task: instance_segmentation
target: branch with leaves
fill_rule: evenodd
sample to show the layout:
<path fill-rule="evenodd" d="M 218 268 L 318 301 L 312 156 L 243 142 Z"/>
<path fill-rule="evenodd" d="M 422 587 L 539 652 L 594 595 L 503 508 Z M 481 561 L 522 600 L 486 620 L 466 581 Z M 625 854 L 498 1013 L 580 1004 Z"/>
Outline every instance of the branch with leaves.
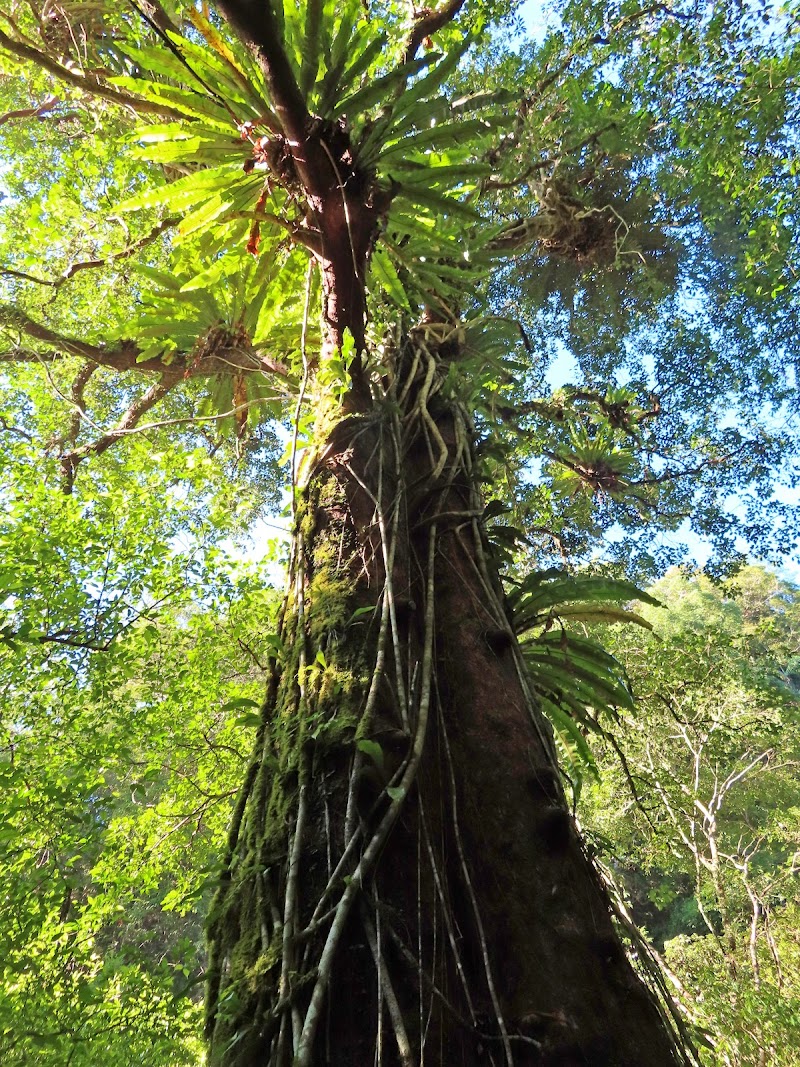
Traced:
<path fill-rule="evenodd" d="M 160 356 L 142 359 L 140 346 L 132 341 L 123 341 L 113 348 L 62 335 L 33 319 L 18 308 L 10 305 L 0 305 L 0 328 L 15 331 L 51 345 L 53 350 L 45 353 L 16 346 L 0 353 L 0 363 L 52 363 L 65 354 L 79 356 L 97 365 L 120 371 L 136 371 L 163 375 L 167 366 Z M 219 374 L 230 374 L 232 370 L 248 373 L 262 373 L 287 378 L 290 371 L 284 363 L 236 344 L 226 347 L 224 330 L 217 334 L 218 344 L 209 351 L 204 349 L 175 354 L 169 364 L 169 373 L 179 378 L 207 377 Z"/>
<path fill-rule="evenodd" d="M 165 104 L 159 104 L 124 92 L 104 82 L 99 74 L 80 73 L 55 60 L 51 56 L 27 43 L 12 37 L 0 29 L 0 47 L 19 60 L 29 62 L 52 75 L 59 80 L 79 89 L 86 94 L 129 108 L 138 114 L 159 115 L 165 117 L 184 118 L 183 113 Z"/>
<path fill-rule="evenodd" d="M 98 438 L 62 454 L 59 459 L 63 477 L 62 488 L 65 494 L 71 494 L 78 466 L 92 455 L 100 455 L 119 440 L 136 428 L 142 416 L 166 396 L 181 377 L 179 372 L 167 371 L 163 374 L 160 382 L 153 385 L 132 403 L 114 428 L 103 434 Z M 76 403 L 75 412 L 79 420 L 83 414 Z M 73 399 L 76 392 L 73 386 Z"/>
<path fill-rule="evenodd" d="M 431 9 L 423 7 L 417 12 L 404 55 L 404 62 L 409 63 L 414 59 L 421 45 L 427 40 L 453 20 L 464 6 L 465 0 L 449 0 L 437 8 Z"/>
<path fill-rule="evenodd" d="M 156 225 L 150 232 L 119 251 L 109 253 L 104 256 L 86 260 L 82 260 L 71 263 L 59 278 L 46 278 L 8 267 L 0 267 L 0 276 L 11 277 L 56 289 L 60 287 L 81 271 L 106 267 L 133 257 L 140 251 L 158 239 L 161 235 L 177 226 L 181 219 L 176 216 L 169 216 Z"/>

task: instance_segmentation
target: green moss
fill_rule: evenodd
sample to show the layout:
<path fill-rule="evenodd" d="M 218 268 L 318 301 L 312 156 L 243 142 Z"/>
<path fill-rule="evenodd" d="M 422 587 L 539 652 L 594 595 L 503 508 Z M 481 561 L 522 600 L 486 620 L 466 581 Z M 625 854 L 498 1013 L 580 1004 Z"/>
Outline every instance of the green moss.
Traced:
<path fill-rule="evenodd" d="M 287 837 L 294 813 L 295 785 L 297 776 L 294 767 L 289 774 L 275 774 L 272 778 L 270 785 L 269 799 L 262 823 L 261 854 L 262 861 L 266 863 L 285 853 Z"/>
<path fill-rule="evenodd" d="M 347 521 L 348 506 L 344 487 L 331 472 L 317 477 L 298 505 L 295 536 L 300 539 L 295 559 L 303 580 L 302 605 L 298 602 L 299 581 L 286 604 L 281 632 L 280 678 L 271 694 L 271 715 L 264 729 L 260 758 L 236 845 L 229 884 L 219 892 L 209 926 L 216 980 L 210 984 L 209 1021 L 219 1012 L 215 1048 L 223 1047 L 276 998 L 283 948 L 281 938 L 273 929 L 266 878 L 276 893 L 284 878 L 290 834 L 296 819 L 300 779 L 326 765 L 326 754 L 353 746 L 360 729 L 365 695 L 372 675 L 368 649 L 347 629 L 357 601 L 353 533 Z M 229 1063 L 250 1064 L 261 1053 L 242 1035 Z M 294 976 L 298 982 L 314 978 L 312 973 Z M 265 927 L 272 932 L 268 947 L 263 940 Z"/>
<path fill-rule="evenodd" d="M 280 963 L 282 956 L 282 943 L 280 938 L 274 935 L 267 950 L 260 954 L 253 965 L 247 969 L 245 977 L 248 989 L 252 993 L 258 992 L 263 980 L 269 973 L 275 967 Z"/>
<path fill-rule="evenodd" d="M 332 475 L 319 484 L 317 494 L 318 504 L 323 507 L 332 507 L 333 505 L 346 503 L 346 495 L 343 486 L 335 476 Z"/>
<path fill-rule="evenodd" d="M 231 985 L 238 985 L 249 970 L 248 963 L 259 954 L 261 944 L 260 939 L 260 930 L 257 925 L 253 929 L 248 922 L 239 932 L 239 937 L 231 952 L 230 961 Z"/>
<path fill-rule="evenodd" d="M 312 500 L 306 499 L 298 505 L 296 518 L 297 528 L 300 537 L 303 544 L 310 544 L 313 538 L 316 522 L 316 510 L 311 501 Z"/>
<path fill-rule="evenodd" d="M 308 589 L 308 607 L 307 614 L 309 635 L 316 646 L 320 646 L 324 638 L 332 631 L 343 629 L 352 612 L 349 610 L 352 582 L 346 576 L 339 576 L 331 572 L 330 568 L 322 566 L 316 569 Z"/>

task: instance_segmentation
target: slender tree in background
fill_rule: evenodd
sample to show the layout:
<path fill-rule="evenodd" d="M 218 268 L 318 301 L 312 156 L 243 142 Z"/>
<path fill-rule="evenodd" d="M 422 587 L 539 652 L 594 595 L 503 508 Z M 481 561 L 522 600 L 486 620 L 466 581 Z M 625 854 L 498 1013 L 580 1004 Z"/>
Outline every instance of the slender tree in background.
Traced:
<path fill-rule="evenodd" d="M 584 793 L 583 823 L 602 833 L 628 883 L 636 919 L 644 922 L 671 970 L 671 981 L 683 988 L 682 1003 L 713 1037 L 709 1064 L 797 1063 L 796 1033 L 800 979 L 797 945 L 798 777 L 798 589 L 760 568 L 747 567 L 733 581 L 717 587 L 702 576 L 670 573 L 651 589 L 671 611 L 644 609 L 658 627 L 658 637 L 641 629 L 613 634 L 614 650 L 625 662 L 638 699 L 636 713 L 609 731 L 607 752 L 594 746 L 603 777 Z"/>
<path fill-rule="evenodd" d="M 557 765 L 557 744 L 581 746 L 580 717 L 593 700 L 626 701 L 607 661 L 589 645 L 547 635 L 533 654 L 517 638 L 540 622 L 546 633 L 570 589 L 575 618 L 594 610 L 554 573 L 524 578 L 507 598 L 498 574 L 518 534 L 489 520 L 515 505 L 542 562 L 581 560 L 600 531 L 614 527 L 626 552 L 643 531 L 674 530 L 693 512 L 727 564 L 741 533 L 762 551 L 782 552 L 795 536 L 784 505 L 765 490 L 778 474 L 793 478 L 791 350 L 794 281 L 796 37 L 790 9 L 564 6 L 561 26 L 534 47 L 501 32 L 508 5 L 454 0 L 434 9 L 385 4 L 224 0 L 211 9 L 132 2 L 118 11 L 102 4 L 22 6 L 0 17 L 5 78 L 10 223 L 29 226 L 32 242 L 5 235 L 4 363 L 45 374 L 69 415 L 43 441 L 22 392 L 13 391 L 3 431 L 54 456 L 60 491 L 92 510 L 87 475 L 138 432 L 205 439 L 215 453 L 217 423 L 226 422 L 241 459 L 268 419 L 288 418 L 292 531 L 287 595 L 270 648 L 268 691 L 230 828 L 210 919 L 206 1031 L 213 1065 L 403 1063 L 676 1064 L 696 1057 L 679 1014 L 632 970 L 613 920 L 615 909 L 575 830 Z M 544 396 L 542 368 L 559 341 L 571 343 L 584 380 Z M 7 639 L 65 640 L 17 619 L 14 599 Z M 724 511 L 732 487 L 742 491 L 740 515 Z M 598 578 L 585 601 L 610 597 Z"/>

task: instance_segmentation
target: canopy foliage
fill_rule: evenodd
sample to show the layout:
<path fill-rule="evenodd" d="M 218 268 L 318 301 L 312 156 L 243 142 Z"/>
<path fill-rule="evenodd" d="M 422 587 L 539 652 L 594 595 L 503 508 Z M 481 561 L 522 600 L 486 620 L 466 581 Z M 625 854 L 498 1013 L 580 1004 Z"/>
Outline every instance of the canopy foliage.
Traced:
<path fill-rule="evenodd" d="M 5 1062 L 80 1063 L 195 1062 L 197 916 L 249 741 L 276 609 L 264 577 L 235 569 L 224 557 L 272 509 L 302 447 L 325 432 L 330 404 L 346 403 L 356 378 L 380 380 L 398 337 L 425 322 L 458 342 L 447 384 L 474 420 L 495 552 L 531 596 L 530 567 L 593 565 L 638 581 L 683 558 L 687 529 L 710 541 L 712 573 L 730 571 L 747 551 L 778 562 L 796 547 L 797 428 L 798 4 L 561 4 L 542 38 L 526 39 L 514 4 L 476 0 L 416 11 L 394 0 L 269 5 L 290 69 L 277 89 L 234 32 L 245 2 L 194 5 L 148 0 L 129 3 L 11 2 L 0 16 L 0 468 L 2 472 L 0 666 L 4 791 L 4 982 L 0 1009 L 0 1050 Z M 342 155 L 331 161 L 349 195 L 367 194 L 381 232 L 369 249 L 364 337 L 343 334 L 327 347 L 320 246 L 309 183 L 287 151 L 286 108 L 304 109 Z M 562 742 L 580 764 L 586 715 L 631 701 L 622 672 L 592 652 L 592 692 L 580 691 L 561 723 Z M 550 657 L 549 700 L 561 665 L 550 612 L 529 617 Z M 563 589 L 560 608 L 587 606 Z"/>
<path fill-rule="evenodd" d="M 702 577 L 670 573 L 650 590 L 671 606 L 668 612 L 645 609 L 657 626 L 658 637 L 629 630 L 608 635 L 612 650 L 626 663 L 638 704 L 634 714 L 626 713 L 595 750 L 603 778 L 587 791 L 584 815 L 599 844 L 623 874 L 637 921 L 647 928 L 662 952 L 690 1013 L 713 1035 L 710 1063 L 752 1064 L 762 1056 L 787 1066 L 798 1062 L 794 1039 L 800 1007 L 800 960 L 797 949 L 797 870 L 800 842 L 798 767 L 798 588 L 757 567 L 748 567 L 724 587 L 714 586 Z"/>
<path fill-rule="evenodd" d="M 455 371 L 484 436 L 487 474 L 502 501 L 515 505 L 539 556 L 584 560 L 610 531 L 602 553 L 648 573 L 681 557 L 676 539 L 657 535 L 691 527 L 713 545 L 712 567 L 729 568 L 743 547 L 777 560 L 792 548 L 796 526 L 789 505 L 796 475 L 795 279 L 796 273 L 796 11 L 748 4 L 713 7 L 565 5 L 552 32 L 530 43 L 505 29 L 506 5 L 455 5 L 418 57 L 423 21 L 409 23 L 403 5 L 353 3 L 310 5 L 306 24 L 292 5 L 278 11 L 295 90 L 320 124 L 341 124 L 372 184 L 382 231 L 369 259 L 369 360 L 378 370 L 385 336 L 429 306 L 445 318 L 460 314 L 467 332 L 466 356 Z M 2 246 L 5 352 L 17 385 L 51 374 L 69 427 L 75 399 L 86 416 L 51 451 L 70 480 L 78 464 L 147 417 L 220 419 L 166 432 L 240 439 L 239 452 L 263 456 L 265 424 L 294 412 L 302 378 L 302 335 L 310 352 L 318 341 L 319 279 L 313 273 L 305 315 L 306 264 L 319 239 L 308 206 L 293 191 L 264 74 L 216 15 L 161 6 L 107 10 L 100 5 L 15 7 L 1 29 L 5 157 Z M 21 394 L 11 392 L 5 422 L 17 423 Z M 36 444 L 51 444 L 46 422 L 30 425 Z M 85 383 L 77 373 L 83 359 L 100 368 Z"/>

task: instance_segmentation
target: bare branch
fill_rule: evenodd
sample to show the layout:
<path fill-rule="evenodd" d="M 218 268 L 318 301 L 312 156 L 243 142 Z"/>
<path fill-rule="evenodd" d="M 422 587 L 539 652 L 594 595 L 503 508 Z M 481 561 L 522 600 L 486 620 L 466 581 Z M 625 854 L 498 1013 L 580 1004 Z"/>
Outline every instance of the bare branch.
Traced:
<path fill-rule="evenodd" d="M 289 234 L 294 242 L 308 249 L 317 255 L 323 255 L 323 241 L 319 231 L 301 223 L 297 223 L 257 208 L 251 211 L 232 212 L 225 218 L 234 219 L 246 219 L 258 222 L 265 222 L 283 229 Z"/>
<path fill-rule="evenodd" d="M 12 268 L 0 268 L 0 275 L 8 277 L 12 277 L 42 285 L 51 286 L 55 286 L 61 283 L 49 279 L 45 279 L 25 272 L 16 270 Z"/>
<path fill-rule="evenodd" d="M 158 0 L 140 0 L 142 9 L 145 13 L 151 22 L 163 32 L 179 33 L 179 29 L 169 16 Z"/>
<path fill-rule="evenodd" d="M 0 363 L 12 363 L 21 364 L 32 363 L 49 364 L 54 362 L 63 357 L 63 353 L 56 351 L 41 353 L 36 352 L 31 349 L 24 349 L 17 346 L 4 352 L 0 352 Z"/>
<path fill-rule="evenodd" d="M 147 432 L 153 430 L 171 426 L 186 425 L 192 425 L 199 426 L 203 424 L 216 422 L 235 417 L 261 402 L 257 398 L 235 406 L 223 412 L 205 416 L 195 415 L 165 419 L 130 428 L 113 431 L 117 437 Z"/>
<path fill-rule="evenodd" d="M 747 451 L 747 442 L 739 448 L 727 454 L 719 456 L 711 456 L 701 461 L 695 466 L 682 469 L 669 468 L 659 475 L 647 474 L 639 479 L 630 481 L 629 485 L 634 488 L 654 486 L 667 482 L 674 482 L 684 478 L 695 478 L 711 469 L 725 465 L 742 453 Z"/>
<path fill-rule="evenodd" d="M 83 413 L 85 388 L 91 377 L 98 368 L 97 364 L 87 361 L 80 369 L 73 382 L 71 393 L 71 401 L 74 406 L 67 433 L 64 443 L 74 446 L 77 440 L 80 429 Z"/>
<path fill-rule="evenodd" d="M 60 102 L 59 98 L 55 96 L 51 96 L 41 104 L 27 108 L 13 110 L 0 115 L 0 126 L 11 120 L 33 117 L 41 118 L 54 109 Z"/>

